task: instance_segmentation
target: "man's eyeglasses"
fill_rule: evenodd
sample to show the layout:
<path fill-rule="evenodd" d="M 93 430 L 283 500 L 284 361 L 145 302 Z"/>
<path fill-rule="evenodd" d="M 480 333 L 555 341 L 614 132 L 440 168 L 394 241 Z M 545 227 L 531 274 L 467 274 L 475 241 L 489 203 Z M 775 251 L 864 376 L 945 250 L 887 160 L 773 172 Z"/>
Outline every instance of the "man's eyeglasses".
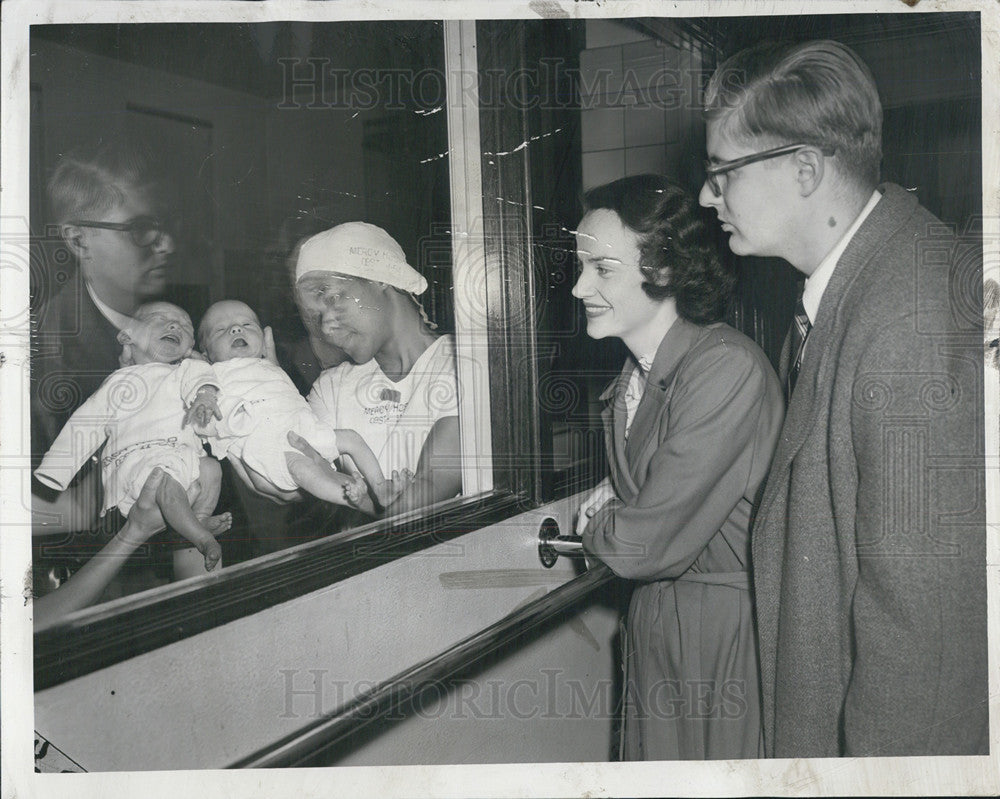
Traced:
<path fill-rule="evenodd" d="M 75 221 L 70 224 L 85 227 L 107 229 L 127 232 L 134 244 L 138 247 L 156 246 L 161 241 L 169 226 L 152 216 L 139 216 L 127 221 L 119 223 L 96 221 Z"/>
<path fill-rule="evenodd" d="M 757 162 L 771 159 L 794 152 L 809 145 L 803 143 L 786 145 L 756 153 L 736 159 L 718 162 L 704 161 L 704 166 L 706 174 L 706 180 L 715 197 L 721 197 L 723 190 L 718 177 L 741 167 Z M 832 156 L 835 151 L 827 148 L 820 148 L 824 155 Z"/>

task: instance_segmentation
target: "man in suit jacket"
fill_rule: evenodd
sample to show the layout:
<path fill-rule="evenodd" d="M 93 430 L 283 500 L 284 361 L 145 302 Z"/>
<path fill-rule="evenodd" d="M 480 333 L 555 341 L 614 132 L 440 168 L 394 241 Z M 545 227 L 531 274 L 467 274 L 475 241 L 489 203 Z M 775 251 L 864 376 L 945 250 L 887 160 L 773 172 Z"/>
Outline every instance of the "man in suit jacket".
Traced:
<path fill-rule="evenodd" d="M 37 465 L 70 415 L 97 389 L 107 375 L 119 367 L 117 335 L 141 303 L 162 294 L 167 284 L 173 239 L 164 228 L 150 163 L 143 150 L 126 142 L 109 140 L 63 156 L 55 168 L 48 186 L 52 217 L 79 268 L 52 269 L 32 300 L 31 425 L 33 466 Z M 44 532 L 91 529 L 95 525 L 100 491 L 95 470 L 85 470 L 72 489 L 57 495 L 34 480 L 32 484 L 34 530 Z"/>
<path fill-rule="evenodd" d="M 965 246 L 907 191 L 893 184 L 879 184 L 882 111 L 871 73 L 851 50 L 833 41 L 764 45 L 736 54 L 719 68 L 706 90 L 707 178 L 699 202 L 716 210 L 734 253 L 783 257 L 806 276 L 805 290 L 785 350 L 783 372 L 790 398 L 784 427 L 754 523 L 752 553 L 762 680 L 765 750 L 774 757 L 979 754 L 988 752 L 986 596 L 981 320 L 974 299 L 981 280 L 981 251 Z"/>

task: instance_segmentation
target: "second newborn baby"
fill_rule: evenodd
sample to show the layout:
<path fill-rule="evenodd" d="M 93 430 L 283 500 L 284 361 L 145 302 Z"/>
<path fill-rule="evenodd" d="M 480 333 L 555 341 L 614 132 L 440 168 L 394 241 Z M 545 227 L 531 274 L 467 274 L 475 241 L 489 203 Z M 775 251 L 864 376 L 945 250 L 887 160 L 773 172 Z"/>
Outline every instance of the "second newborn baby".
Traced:
<path fill-rule="evenodd" d="M 353 460 L 378 504 L 385 507 L 401 492 L 412 475 L 404 474 L 387 480 L 373 452 L 355 430 L 336 430 L 319 421 L 284 370 L 265 357 L 264 331 L 254 311 L 244 303 L 230 299 L 214 303 L 205 314 L 197 331 L 200 347 L 209 360 L 203 385 L 209 388 L 198 395 L 202 406 L 189 413 L 200 423 L 199 432 L 208 437 L 214 456 L 236 458 L 284 491 L 302 489 L 320 498 L 340 504 L 358 505 L 367 489 L 360 479 L 343 473 L 331 473 L 301 454 L 289 454 L 288 434 L 291 430 L 303 438 L 329 462 L 346 453 Z"/>

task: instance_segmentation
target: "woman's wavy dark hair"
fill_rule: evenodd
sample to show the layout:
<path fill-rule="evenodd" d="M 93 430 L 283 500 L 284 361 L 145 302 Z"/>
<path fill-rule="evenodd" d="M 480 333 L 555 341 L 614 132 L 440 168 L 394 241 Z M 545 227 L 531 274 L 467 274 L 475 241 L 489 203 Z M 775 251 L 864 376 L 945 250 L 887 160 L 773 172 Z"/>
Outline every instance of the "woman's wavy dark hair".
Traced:
<path fill-rule="evenodd" d="M 654 300 L 675 299 L 679 316 L 690 322 L 703 325 L 721 320 L 727 312 L 736 282 L 734 273 L 723 265 L 693 198 L 684 190 L 661 175 L 645 174 L 623 178 L 589 190 L 584 195 L 585 212 L 600 209 L 613 210 L 626 226 L 640 235 L 640 269 L 645 279 L 641 288 Z"/>

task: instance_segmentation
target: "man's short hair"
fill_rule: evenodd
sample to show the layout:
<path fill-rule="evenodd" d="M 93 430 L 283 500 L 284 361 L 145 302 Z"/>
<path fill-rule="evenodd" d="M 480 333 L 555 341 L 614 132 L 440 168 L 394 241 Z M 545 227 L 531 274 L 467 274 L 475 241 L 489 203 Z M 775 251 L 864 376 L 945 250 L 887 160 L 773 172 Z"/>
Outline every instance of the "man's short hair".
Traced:
<path fill-rule="evenodd" d="M 764 139 L 776 145 L 802 143 L 834 149 L 843 174 L 861 185 L 870 186 L 879 183 L 881 156 L 882 109 L 873 77 L 866 64 L 849 48 L 835 41 L 820 40 L 794 44 L 764 43 L 744 50 L 727 59 L 713 74 L 706 88 L 704 104 L 706 121 L 721 121 L 735 139 Z"/>
<path fill-rule="evenodd" d="M 153 173 L 151 156 L 145 148 L 130 140 L 104 138 L 93 144 L 76 148 L 59 159 L 47 186 L 52 222 L 62 224 L 103 214 L 123 203 L 126 191 L 153 191 L 158 176 Z"/>

